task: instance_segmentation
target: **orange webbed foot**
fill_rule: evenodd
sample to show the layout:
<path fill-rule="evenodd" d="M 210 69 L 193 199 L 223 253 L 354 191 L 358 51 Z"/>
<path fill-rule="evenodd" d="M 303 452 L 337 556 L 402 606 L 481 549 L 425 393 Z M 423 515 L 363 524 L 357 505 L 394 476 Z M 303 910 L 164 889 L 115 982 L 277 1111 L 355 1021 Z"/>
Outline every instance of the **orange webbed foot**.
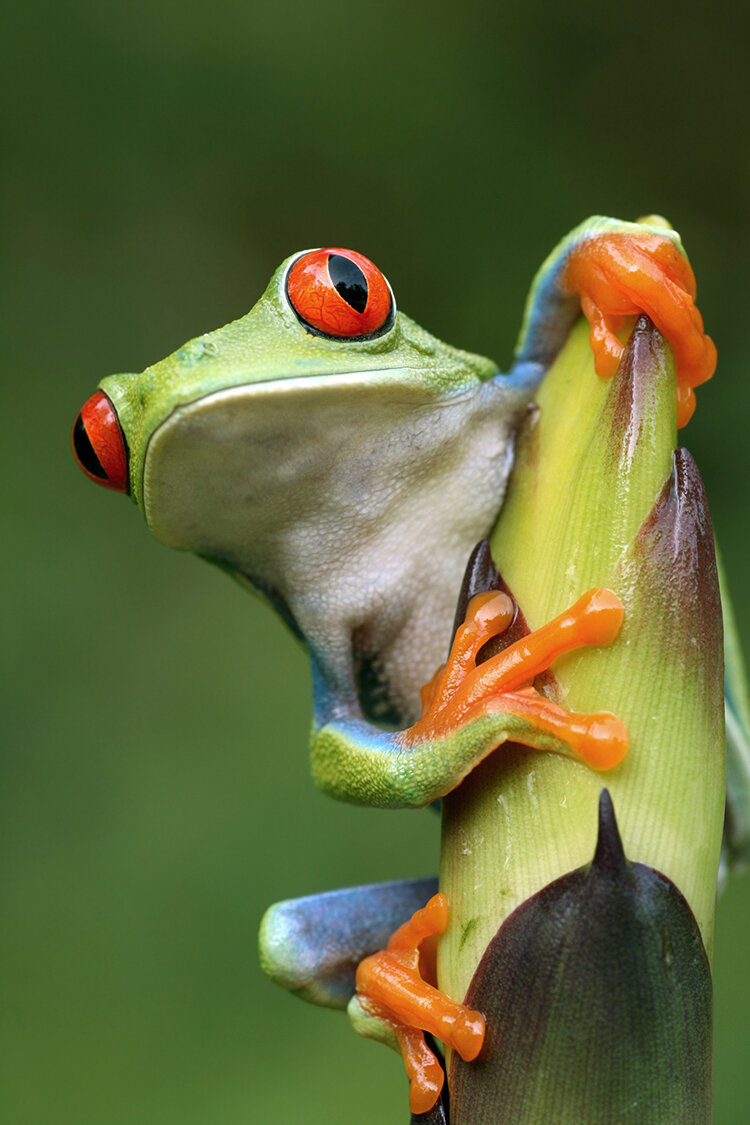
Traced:
<path fill-rule="evenodd" d="M 481 1013 L 454 1002 L 434 987 L 433 939 L 444 931 L 448 922 L 448 902 L 444 894 L 439 893 L 393 934 L 386 948 L 360 962 L 356 976 L 357 998 L 366 1011 L 388 1025 L 397 1037 L 410 1081 L 410 1109 L 416 1114 L 427 1112 L 437 1101 L 444 1082 L 443 1070 L 434 1054 L 426 1044 L 423 1033 L 428 1032 L 459 1053 L 465 1061 L 474 1060 L 481 1049 L 485 1032 L 485 1021 Z"/>
<path fill-rule="evenodd" d="M 696 286 L 694 274 L 687 260 L 670 237 L 645 230 L 641 232 L 610 232 L 585 238 L 571 251 L 565 273 L 565 287 L 572 293 L 580 293 L 582 310 L 590 325 L 590 339 L 598 375 L 608 377 L 617 370 L 623 347 L 617 337 L 624 317 L 646 313 L 669 342 L 675 357 L 677 381 L 677 425 L 686 425 L 695 408 L 694 388 L 712 376 L 716 366 L 716 349 L 711 339 L 705 334 L 701 315 L 695 304 Z"/>
<path fill-rule="evenodd" d="M 504 592 L 491 591 L 475 595 L 469 603 L 464 623 L 457 631 L 448 661 L 422 692 L 423 716 L 401 736 L 405 745 L 447 736 L 455 729 L 485 715 L 501 712 L 526 718 L 536 730 L 551 734 L 567 744 L 577 757 L 596 769 L 610 769 L 621 761 L 627 749 L 627 731 L 620 720 L 606 712 L 589 715 L 570 713 L 535 690 L 532 681 L 560 655 L 583 646 L 605 646 L 615 639 L 623 619 L 623 607 L 612 590 L 596 588 L 587 592 L 570 608 L 543 627 L 521 638 L 487 661 L 476 663 L 483 644 L 505 631 L 514 620 L 516 610 L 512 599 Z M 523 741 L 522 735 L 514 734 L 515 741 Z"/>

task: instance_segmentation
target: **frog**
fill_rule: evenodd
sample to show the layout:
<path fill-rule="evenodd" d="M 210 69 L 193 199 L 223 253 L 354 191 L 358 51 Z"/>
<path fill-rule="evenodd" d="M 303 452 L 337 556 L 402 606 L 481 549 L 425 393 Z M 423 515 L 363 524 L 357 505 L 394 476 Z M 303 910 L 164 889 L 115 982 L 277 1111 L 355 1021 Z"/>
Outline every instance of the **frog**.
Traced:
<path fill-rule="evenodd" d="M 670 343 L 675 358 L 677 424 L 686 424 L 695 408 L 695 389 L 713 375 L 717 354 L 695 303 L 695 280 L 678 234 L 659 215 L 629 222 L 597 216 L 577 226 L 547 257 L 532 283 L 512 364 L 505 374 L 493 360 L 445 344 L 400 311 L 386 276 L 362 253 L 333 245 L 295 253 L 281 263 L 255 307 L 237 321 L 193 339 L 142 372 L 108 375 L 80 410 L 73 427 L 73 451 L 87 477 L 136 501 L 154 538 L 169 546 L 197 553 L 268 602 L 308 650 L 313 680 L 312 773 L 319 787 L 336 798 L 383 808 L 434 806 L 484 758 L 510 740 L 538 752 L 562 753 L 601 771 L 616 766 L 627 751 L 627 731 L 609 711 L 575 715 L 534 689 L 534 680 L 567 650 L 612 643 L 622 622 L 622 608 L 611 590 L 589 590 L 552 622 L 480 664 L 480 652 L 512 626 L 520 610 L 499 584 L 484 542 L 498 517 L 513 463 L 514 439 L 538 387 L 581 314 L 587 317 L 598 376 L 614 374 L 633 318 L 645 312 Z M 309 1001 L 335 1007 L 356 1006 L 352 1018 L 368 1019 L 363 1002 L 376 986 L 356 978 L 359 965 L 401 932 L 401 960 L 414 968 L 422 939 L 446 926 L 446 906 L 433 879 L 337 891 L 271 907 L 261 926 L 261 963 L 270 977 Z M 478 1014 L 444 1007 L 453 1003 L 427 981 L 438 1037 L 473 1058 L 484 1034 Z M 437 1079 L 421 1071 L 412 1082 L 414 1111 L 429 1109 Z M 406 1014 L 395 1029 L 407 1063 L 421 1054 Z M 441 1033 L 447 1022 L 468 1030 L 463 1038 Z"/>

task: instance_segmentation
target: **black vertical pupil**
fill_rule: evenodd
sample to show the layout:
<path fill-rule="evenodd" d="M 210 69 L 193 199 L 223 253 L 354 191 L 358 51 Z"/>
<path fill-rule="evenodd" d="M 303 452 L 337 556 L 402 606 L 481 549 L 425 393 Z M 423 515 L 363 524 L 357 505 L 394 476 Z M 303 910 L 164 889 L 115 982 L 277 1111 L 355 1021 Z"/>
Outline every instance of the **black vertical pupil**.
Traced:
<path fill-rule="evenodd" d="M 331 281 L 340 296 L 353 308 L 359 313 L 363 313 L 366 307 L 368 298 L 368 286 L 366 278 L 362 271 L 356 263 L 343 255 L 335 254 L 330 254 L 328 258 L 328 270 Z"/>
<path fill-rule="evenodd" d="M 81 413 L 79 413 L 74 426 L 74 448 L 79 461 L 84 468 L 93 475 L 101 479 L 107 480 L 108 476 L 101 464 L 92 445 L 84 424 Z"/>

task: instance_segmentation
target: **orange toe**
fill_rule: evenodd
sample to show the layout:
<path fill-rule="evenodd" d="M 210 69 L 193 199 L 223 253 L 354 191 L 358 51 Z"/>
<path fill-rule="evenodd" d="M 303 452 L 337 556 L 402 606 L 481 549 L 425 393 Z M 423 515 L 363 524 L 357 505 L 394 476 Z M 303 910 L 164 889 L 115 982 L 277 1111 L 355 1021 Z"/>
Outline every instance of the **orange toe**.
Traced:
<path fill-rule="evenodd" d="M 716 368 L 716 347 L 704 331 L 702 317 L 695 304 L 696 287 L 694 274 L 687 260 L 669 237 L 645 232 L 612 232 L 585 239 L 572 250 L 565 273 L 565 285 L 569 292 L 580 294 L 582 311 L 591 325 L 590 339 L 598 375 L 608 377 L 615 373 L 623 349 L 617 337 L 623 317 L 646 313 L 669 342 L 674 354 L 678 386 L 677 411 L 678 426 L 685 425 L 692 413 L 694 402 L 686 392 L 711 378 Z"/>
<path fill-rule="evenodd" d="M 443 1083 L 443 1072 L 435 1056 L 425 1043 L 423 1033 L 428 1032 L 459 1053 L 466 1062 L 476 1058 L 483 1044 L 486 1023 L 482 1014 L 453 1001 L 420 975 L 420 948 L 423 942 L 444 930 L 448 921 L 448 905 L 446 897 L 438 893 L 391 937 L 387 948 L 361 961 L 356 974 L 356 989 L 362 1003 L 371 1012 L 388 1023 L 397 1036 L 411 1084 L 410 1105 L 413 1113 L 425 1113 L 436 1103 Z"/>
<path fill-rule="evenodd" d="M 595 769 L 608 769 L 619 763 L 627 750 L 627 733 L 622 723 L 610 714 L 581 715 L 566 711 L 535 691 L 532 683 L 557 657 L 581 647 L 609 645 L 617 637 L 624 615 L 622 604 L 612 590 L 595 587 L 552 621 L 512 643 L 494 657 L 477 664 L 480 649 L 490 639 L 504 632 L 516 616 L 513 601 L 504 593 L 479 594 L 469 602 L 464 624 L 458 629 L 448 661 L 423 692 L 423 716 L 400 737 L 406 747 L 425 740 L 445 738 L 458 728 L 489 714 L 504 713 L 525 718 L 536 730 L 556 736 L 581 760 Z M 523 740 L 516 732 L 513 738 Z"/>

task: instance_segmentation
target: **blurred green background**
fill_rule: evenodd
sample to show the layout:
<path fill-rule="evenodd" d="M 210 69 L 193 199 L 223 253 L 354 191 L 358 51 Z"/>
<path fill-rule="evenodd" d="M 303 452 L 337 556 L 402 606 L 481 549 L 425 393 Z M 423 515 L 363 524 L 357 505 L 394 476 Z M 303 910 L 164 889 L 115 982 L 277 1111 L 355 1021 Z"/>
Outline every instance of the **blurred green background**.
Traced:
<path fill-rule="evenodd" d="M 140 369 L 190 337 L 247 311 L 282 257 L 299 248 L 330 243 L 360 248 L 386 270 L 402 308 L 446 340 L 509 361 L 529 279 L 558 238 L 589 214 L 665 213 L 682 233 L 699 277 L 701 309 L 720 349 L 720 367 L 684 437 L 704 473 L 744 636 L 750 639 L 750 595 L 744 583 L 750 453 L 747 440 L 748 66 L 748 26 L 730 5 L 632 3 L 618 11 L 591 3 L 334 3 L 143 0 L 29 0 L 6 11 L 2 29 L 4 262 L 5 573 L 2 993 L 2 1120 L 15 1125 L 233 1125 L 271 1121 L 373 1125 L 408 1120 L 405 1083 L 394 1055 L 351 1034 L 344 1017 L 305 1006 L 267 983 L 256 965 L 255 936 L 263 909 L 274 900 L 339 885 L 432 872 L 438 859 L 437 817 L 351 809 L 318 795 L 307 776 L 309 685 L 305 658 L 271 613 L 209 567 L 156 546 L 130 502 L 92 486 L 74 466 L 67 442 L 73 416 L 103 374 Z M 716 1123 L 745 1122 L 750 1115 L 750 976 L 747 972 L 750 880 L 738 878 L 720 903 L 716 961 Z"/>

